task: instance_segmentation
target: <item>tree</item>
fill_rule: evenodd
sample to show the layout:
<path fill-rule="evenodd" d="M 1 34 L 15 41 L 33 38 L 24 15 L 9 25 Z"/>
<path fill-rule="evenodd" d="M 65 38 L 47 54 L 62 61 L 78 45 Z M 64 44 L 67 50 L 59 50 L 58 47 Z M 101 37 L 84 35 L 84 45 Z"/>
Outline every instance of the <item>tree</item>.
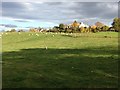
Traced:
<path fill-rule="evenodd" d="M 103 31 L 108 31 L 109 30 L 109 26 L 104 25 L 101 29 Z"/>
<path fill-rule="evenodd" d="M 114 31 L 115 33 L 115 29 L 112 27 L 110 27 L 108 31 Z"/>
<path fill-rule="evenodd" d="M 90 31 L 94 33 L 98 31 L 97 30 L 96 28 L 98 28 L 94 25 L 91 25 L 93 26 L 90 26 Z"/>
<path fill-rule="evenodd" d="M 100 28 L 104 26 L 104 24 L 100 22 L 96 22 L 95 25 L 96 27 L 100 27 Z"/>
<path fill-rule="evenodd" d="M 30 28 L 29 32 L 36 32 L 36 30 L 34 28 Z"/>
<path fill-rule="evenodd" d="M 98 32 L 102 31 L 102 27 L 96 27 L 96 31 Z"/>
<path fill-rule="evenodd" d="M 80 27 L 80 32 L 83 32 L 81 33 L 85 32 L 85 28 L 84 27 Z"/>
<path fill-rule="evenodd" d="M 76 21 L 75 20 L 72 24 L 72 27 L 76 27 L 74 28 L 79 27 L 80 24 Z"/>
<path fill-rule="evenodd" d="M 69 28 L 68 28 L 64 31 L 67 33 L 73 33 L 73 30 Z"/>
<path fill-rule="evenodd" d="M 52 30 L 52 32 L 59 32 L 59 27 L 58 26 L 54 26 Z"/>
<path fill-rule="evenodd" d="M 62 24 L 59 24 L 59 28 L 62 29 L 64 29 L 64 24 L 60 23 Z"/>
<path fill-rule="evenodd" d="M 87 31 L 87 33 L 90 32 L 89 29 L 89 27 L 84 27 L 86 33 Z"/>
<path fill-rule="evenodd" d="M 114 18 L 112 25 L 116 32 L 117 30 L 117 32 L 120 31 L 120 18 Z"/>
<path fill-rule="evenodd" d="M 20 32 L 24 32 L 24 30 L 20 29 L 22 30 L 17 31 Z"/>
<path fill-rule="evenodd" d="M 11 32 L 16 32 L 16 30 L 15 29 L 11 29 L 10 33 Z"/>
<path fill-rule="evenodd" d="M 62 23 L 60 24 L 59 25 L 60 32 L 65 32 L 65 25 Z"/>

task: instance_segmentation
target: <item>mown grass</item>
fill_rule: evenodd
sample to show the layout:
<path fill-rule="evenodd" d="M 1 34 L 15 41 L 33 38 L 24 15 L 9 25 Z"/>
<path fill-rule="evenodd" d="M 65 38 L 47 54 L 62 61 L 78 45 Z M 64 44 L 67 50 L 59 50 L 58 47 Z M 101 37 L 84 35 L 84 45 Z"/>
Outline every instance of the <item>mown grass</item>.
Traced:
<path fill-rule="evenodd" d="M 112 32 L 105 32 L 103 33 L 96 33 L 68 34 L 64 34 L 42 33 L 36 33 L 39 34 L 33 33 L 11 33 L 3 34 L 2 40 L 3 64 L 2 63 L 3 69 L 3 88 L 57 88 L 94 88 L 103 87 L 105 88 L 118 87 L 118 37 L 118 33 Z"/>

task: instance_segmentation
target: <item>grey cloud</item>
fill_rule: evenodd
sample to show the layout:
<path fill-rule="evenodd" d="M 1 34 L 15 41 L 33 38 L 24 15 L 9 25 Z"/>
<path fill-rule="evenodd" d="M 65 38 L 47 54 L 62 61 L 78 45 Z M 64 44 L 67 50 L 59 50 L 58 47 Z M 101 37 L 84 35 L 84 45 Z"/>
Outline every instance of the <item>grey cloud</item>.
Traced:
<path fill-rule="evenodd" d="M 5 8 L 12 9 L 17 9 L 15 8 L 20 9 L 25 7 L 20 3 L 16 2 L 15 2 L 2 2 L 2 5 L 3 9 L 7 9 Z"/>
<path fill-rule="evenodd" d="M 120 1 L 118 4 L 118 16 L 120 19 Z"/>
<path fill-rule="evenodd" d="M 60 5 L 64 3 L 62 2 L 44 2 L 44 4 L 53 5 Z"/>
<path fill-rule="evenodd" d="M 3 16 L 15 18 L 20 18 L 18 17 L 21 13 L 22 15 L 25 11 L 25 6 L 23 4 L 15 2 L 2 2 L 2 16 L 5 17 Z"/>
<path fill-rule="evenodd" d="M 13 21 L 22 22 L 29 22 L 31 21 L 23 20 L 15 20 Z"/>
<path fill-rule="evenodd" d="M 119 2 L 119 0 L 34 0 L 36 1 L 32 0 L 3 0 L 3 2 L 42 2 L 40 1 L 45 2 Z"/>
<path fill-rule="evenodd" d="M 117 10 L 111 10 L 115 8 L 110 9 L 112 8 L 107 7 L 107 5 L 111 5 L 112 4 L 117 5 L 117 3 L 103 3 L 91 2 L 87 2 L 85 3 L 77 3 L 77 6 L 75 7 L 71 7 L 71 9 L 73 9 L 77 12 L 75 13 L 82 14 L 84 17 L 89 18 L 93 17 L 102 18 L 109 18 L 109 19 L 113 18 L 117 16 Z"/>
<path fill-rule="evenodd" d="M 114 9 L 114 6 L 118 5 L 116 4 L 118 3 L 107 3 L 89 2 L 45 2 L 40 4 L 38 3 L 34 3 L 30 2 L 28 5 L 24 3 L 12 2 L 3 2 L 2 7 L 2 12 L 3 10 L 2 16 L 4 17 L 8 17 L 20 19 L 25 19 L 36 20 L 49 22 L 60 23 L 68 23 L 74 20 L 78 20 L 81 21 L 81 20 L 87 23 L 96 21 L 95 20 L 95 19 L 93 20 L 89 18 L 96 18 L 96 20 L 99 20 L 108 19 L 108 21 L 112 20 L 113 18 L 117 16 L 117 9 Z M 113 6 L 112 8 L 108 7 L 110 6 L 113 5 Z M 25 22 L 23 21 L 18 21 L 21 22 Z M 85 19 L 87 18 L 88 20 Z"/>
<path fill-rule="evenodd" d="M 18 27 L 16 25 L 8 24 L 0 24 L 0 26 L 5 26 L 6 27 L 13 28 Z"/>

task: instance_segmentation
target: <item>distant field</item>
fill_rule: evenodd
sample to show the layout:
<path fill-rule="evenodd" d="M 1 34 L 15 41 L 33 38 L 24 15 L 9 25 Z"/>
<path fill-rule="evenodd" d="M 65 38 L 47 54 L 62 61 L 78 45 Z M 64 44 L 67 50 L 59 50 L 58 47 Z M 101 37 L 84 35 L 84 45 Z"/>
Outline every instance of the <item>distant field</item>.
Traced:
<path fill-rule="evenodd" d="M 3 62 L 2 67 L 3 65 L 3 79 L 2 77 L 3 83 L 3 88 L 46 88 L 44 87 L 51 88 L 77 88 L 81 87 L 82 88 L 92 88 L 103 87 L 105 88 L 118 87 L 118 37 L 118 33 L 114 32 L 107 32 L 93 33 L 67 34 L 61 33 L 63 34 L 57 33 L 32 33 L 26 32 L 20 33 L 16 32 L 18 33 L 6 33 L 2 34 L 2 53 L 3 57 L 2 58 Z"/>

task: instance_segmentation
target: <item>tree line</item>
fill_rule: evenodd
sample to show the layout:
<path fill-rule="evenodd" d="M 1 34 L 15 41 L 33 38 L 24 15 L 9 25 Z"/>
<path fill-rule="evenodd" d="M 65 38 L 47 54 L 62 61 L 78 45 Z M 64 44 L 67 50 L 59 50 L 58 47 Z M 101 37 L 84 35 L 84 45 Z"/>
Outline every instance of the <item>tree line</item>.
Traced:
<path fill-rule="evenodd" d="M 47 30 L 43 28 L 38 27 L 40 28 L 31 28 L 30 27 L 29 32 L 58 32 L 62 33 L 60 32 L 69 33 L 79 33 L 94 32 L 92 33 L 101 32 L 105 32 L 109 31 L 118 32 L 120 31 L 120 18 L 114 18 L 114 19 L 111 25 L 113 26 L 111 27 L 110 27 L 106 25 L 104 25 L 104 24 L 100 22 L 96 22 L 95 25 L 89 26 L 81 26 L 81 23 L 79 23 L 76 21 L 75 21 L 71 24 L 70 25 L 66 25 L 62 23 L 61 22 L 58 26 L 54 26 L 53 28 Z M 15 29 L 10 29 L 12 30 L 8 31 L 9 32 L 17 32 Z M 25 31 L 21 29 L 22 30 L 18 30 L 18 32 L 24 32 L 25 32 Z"/>
<path fill-rule="evenodd" d="M 62 23 L 58 25 L 60 26 L 55 26 L 47 32 L 57 32 L 72 33 L 80 33 L 93 32 L 93 33 L 98 32 L 105 32 L 109 31 L 118 32 L 120 31 L 120 18 L 114 18 L 112 25 L 111 23 L 112 27 L 110 27 L 106 25 L 104 25 L 104 24 L 100 22 L 96 22 L 95 25 L 90 26 L 86 27 L 81 26 L 80 28 L 80 23 L 79 23 L 76 21 L 75 21 L 70 25 L 66 25 Z"/>

